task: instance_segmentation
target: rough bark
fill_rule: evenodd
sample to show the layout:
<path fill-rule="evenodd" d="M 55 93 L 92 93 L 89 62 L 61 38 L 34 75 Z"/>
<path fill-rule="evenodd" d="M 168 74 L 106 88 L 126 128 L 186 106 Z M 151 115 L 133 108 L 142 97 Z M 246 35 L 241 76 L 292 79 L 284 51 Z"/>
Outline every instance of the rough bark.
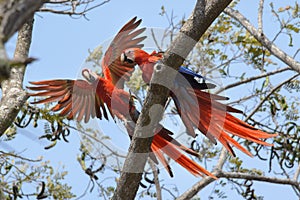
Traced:
<path fill-rule="evenodd" d="M 10 79 L 6 80 L 1 83 L 2 93 L 2 98 L 0 104 L 0 136 L 2 136 L 5 131 L 12 123 L 16 117 L 19 111 L 25 102 L 27 98 L 26 93 L 22 88 L 23 78 L 25 69 L 25 65 L 22 66 L 12 67 L 10 71 Z M 13 58 L 17 60 L 20 59 L 27 59 L 31 42 L 33 22 L 32 18 L 26 22 L 20 30 L 18 36 L 15 53 Z"/>
<path fill-rule="evenodd" d="M 1 0 L 0 3 L 0 37 L 3 43 L 4 43 L 16 32 L 21 28 L 23 24 L 31 18 L 36 10 L 37 10 L 42 6 L 45 1 L 46 0 L 25 0 L 27 1 L 19 0 Z"/>
<path fill-rule="evenodd" d="M 0 84 L 4 80 L 9 79 L 10 75 L 10 70 L 12 65 L 15 65 L 15 61 L 8 60 L 4 45 L 11 36 L 21 28 L 24 23 L 33 17 L 35 11 L 37 11 L 43 4 L 46 0 L 25 0 L 27 1 L 19 0 L 0 0 Z M 22 60 L 17 62 L 22 63 Z"/>
<path fill-rule="evenodd" d="M 153 132 L 158 123 L 161 119 L 169 92 L 168 88 L 165 86 L 172 86 L 175 74 L 169 72 L 177 71 L 184 60 L 189 53 L 200 38 L 211 24 L 228 5 L 232 0 L 198 0 L 192 14 L 181 29 L 179 34 L 164 55 L 162 62 L 158 65 L 157 65 L 153 76 L 151 82 L 148 94 L 145 100 L 141 114 L 137 123 L 135 131 L 123 169 L 115 192 L 112 198 L 114 200 L 127 199 L 134 199 L 136 195 L 148 155 L 148 154 L 153 137 L 148 135 Z"/>

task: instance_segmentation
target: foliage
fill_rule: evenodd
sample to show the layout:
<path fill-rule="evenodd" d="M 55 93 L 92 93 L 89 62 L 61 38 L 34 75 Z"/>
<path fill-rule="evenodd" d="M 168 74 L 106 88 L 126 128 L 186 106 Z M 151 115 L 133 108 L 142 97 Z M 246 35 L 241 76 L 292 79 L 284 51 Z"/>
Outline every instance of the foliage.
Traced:
<path fill-rule="evenodd" d="M 236 157 L 229 157 L 226 162 L 226 170 L 230 172 L 239 172 L 258 176 L 271 175 L 280 175 L 289 179 L 291 175 L 299 166 L 300 150 L 299 101 L 300 81 L 296 77 L 290 80 L 295 73 L 288 70 L 280 71 L 284 64 L 279 60 L 238 22 L 227 14 L 222 14 L 210 27 L 189 56 L 185 63 L 186 66 L 206 76 L 208 83 L 212 78 L 215 82 L 221 80 L 219 85 L 224 86 L 210 91 L 214 93 L 225 93 L 232 97 L 230 105 L 237 106 L 246 113 L 242 118 L 252 125 L 267 132 L 280 134 L 272 142 L 274 147 L 265 147 L 243 140 L 239 140 L 256 158 L 267 166 L 266 171 L 245 166 L 242 158 Z M 107 165 L 107 160 L 115 153 L 106 154 L 102 151 L 98 158 L 93 155 L 88 141 L 93 140 L 100 143 L 111 139 L 106 137 L 97 138 L 98 132 L 73 126 L 74 123 L 56 114 L 49 111 L 51 104 L 44 107 L 33 107 L 26 104 L 21 110 L 15 122 L 6 132 L 1 142 L 15 140 L 19 130 L 31 126 L 36 127 L 44 123 L 44 133 L 39 137 L 51 142 L 45 149 L 56 148 L 56 144 L 61 141 L 69 142 L 68 137 L 72 132 L 84 132 L 90 135 L 83 137 L 80 149 L 80 154 L 77 159 L 84 173 L 89 177 L 93 186 L 88 185 L 86 191 L 90 192 L 96 187 L 101 198 L 109 199 L 114 192 L 116 179 L 120 171 L 120 167 L 112 167 Z M 50 197 L 54 199 L 69 199 L 75 197 L 69 184 L 63 183 L 68 171 L 60 171 L 53 168 L 50 162 L 39 159 L 30 159 L 19 156 L 17 152 L 10 152 L 0 151 L 0 173 L 1 179 L 0 186 L 3 193 L 0 197 L 8 199 L 14 196 L 31 197 Z M 300 16 L 299 6 L 296 1 L 293 5 L 288 5 L 284 7 L 277 7 L 275 3 L 270 3 L 267 8 L 270 12 L 279 28 L 274 33 L 262 32 L 266 36 L 273 35 L 272 42 L 287 41 L 282 48 L 287 49 L 296 57 L 299 51 L 294 41 L 299 34 L 300 26 L 299 16 Z M 210 199 L 229 199 L 224 188 L 231 188 L 244 199 L 263 199 L 262 194 L 257 194 L 252 180 L 238 180 L 230 178 L 217 181 L 209 196 Z M 198 162 L 205 165 L 210 165 L 219 159 L 221 148 L 202 138 L 194 140 L 189 138 L 187 145 L 199 153 Z M 142 180 L 138 198 L 157 198 L 157 193 L 155 186 L 153 169 L 147 169 Z M 159 14 L 169 22 L 170 26 L 165 29 L 165 40 L 172 40 L 185 21 L 184 17 L 180 19 L 171 14 L 162 6 Z M 136 70 L 127 86 L 142 104 L 148 87 L 142 80 L 140 71 Z M 87 60 L 94 67 L 101 66 L 102 47 L 100 46 L 91 52 Z M 179 195 L 176 185 L 167 185 L 160 179 L 162 192 L 174 199 Z M 170 102 L 167 110 L 169 115 L 178 114 Z M 104 172 L 111 175 L 109 185 L 105 181 Z M 76 15 L 82 14 L 87 11 L 78 11 Z M 71 6 L 69 1 L 67 6 Z"/>
<path fill-rule="evenodd" d="M 4 194 L 2 198 L 9 199 L 16 196 L 23 197 L 28 197 L 35 196 L 38 198 L 51 196 L 54 199 L 68 199 L 76 196 L 71 192 L 71 187 L 66 184 L 63 181 L 68 171 L 56 171 L 51 165 L 50 161 L 42 161 L 42 158 L 35 159 L 31 159 L 20 156 L 14 152 L 9 152 L 1 151 L 0 156 L 1 188 Z M 28 186 L 30 188 L 36 188 L 34 193 L 32 189 L 28 190 Z"/>

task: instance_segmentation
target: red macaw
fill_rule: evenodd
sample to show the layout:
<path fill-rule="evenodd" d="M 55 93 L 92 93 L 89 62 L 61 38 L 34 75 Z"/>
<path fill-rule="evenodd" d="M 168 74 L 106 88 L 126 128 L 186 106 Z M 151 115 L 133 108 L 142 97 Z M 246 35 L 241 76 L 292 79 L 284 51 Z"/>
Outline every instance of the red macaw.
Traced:
<path fill-rule="evenodd" d="M 30 83 L 36 86 L 26 87 L 38 93 L 29 94 L 29 96 L 49 96 L 46 98 L 32 103 L 42 103 L 58 102 L 51 110 L 59 113 L 60 115 L 65 116 L 69 119 L 76 119 L 79 121 L 83 119 L 86 123 L 91 118 L 96 117 L 102 119 L 103 115 L 108 120 L 108 112 L 112 115 L 124 121 L 129 134 L 132 135 L 135 126 L 129 123 L 132 119 L 135 123 L 139 114 L 134 105 L 130 94 L 122 89 L 125 81 L 130 77 L 131 73 L 134 69 L 134 63 L 122 63 L 120 59 L 121 52 L 127 48 L 140 48 L 144 45 L 139 44 L 145 37 L 134 38 L 144 31 L 144 29 L 135 30 L 142 20 L 136 21 L 136 16 L 122 28 L 115 37 L 106 52 L 102 63 L 104 78 L 100 76 L 88 69 L 82 70 L 82 75 L 87 80 L 67 80 L 61 79 L 31 82 Z M 199 156 L 196 152 L 182 145 L 177 141 L 171 137 L 172 133 L 160 125 L 158 125 L 152 142 L 151 149 L 154 154 L 149 155 L 157 164 L 156 156 L 158 158 L 171 176 L 173 176 L 171 169 L 163 154 L 164 153 L 177 162 L 195 176 L 201 176 L 204 174 L 215 178 L 216 177 L 181 152 L 184 151 L 195 156 Z M 106 103 L 108 111 L 104 108 Z"/>
<path fill-rule="evenodd" d="M 235 155 L 231 145 L 235 146 L 246 154 L 252 157 L 252 154 L 235 140 L 227 134 L 230 133 L 235 136 L 237 136 L 262 145 L 270 146 L 272 145 L 261 140 L 277 136 L 274 134 L 268 134 L 251 126 L 230 114 L 229 112 L 241 113 L 241 111 L 229 106 L 222 104 L 217 100 L 228 100 L 228 98 L 203 91 L 204 87 L 197 82 L 194 77 L 199 77 L 199 75 L 186 68 L 180 67 L 178 75 L 175 79 L 174 86 L 171 90 L 170 95 L 174 101 L 176 107 L 183 122 L 187 128 L 187 132 L 192 136 L 195 137 L 194 127 L 196 127 L 207 137 L 215 143 L 217 138 L 234 157 Z M 143 79 L 146 83 L 150 83 L 155 64 L 162 58 L 163 53 L 156 53 L 155 51 L 150 54 L 139 48 L 130 48 L 123 51 L 120 58 L 123 63 L 138 64 L 142 72 Z M 213 88 L 214 84 L 208 84 L 206 88 Z M 186 79 L 186 81 L 181 81 L 181 79 Z"/>

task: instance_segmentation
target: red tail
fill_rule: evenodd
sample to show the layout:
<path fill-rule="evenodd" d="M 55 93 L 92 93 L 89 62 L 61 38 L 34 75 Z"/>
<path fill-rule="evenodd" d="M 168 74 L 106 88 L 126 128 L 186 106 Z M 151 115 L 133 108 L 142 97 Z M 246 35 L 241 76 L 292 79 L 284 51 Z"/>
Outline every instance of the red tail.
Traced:
<path fill-rule="evenodd" d="M 185 96 L 182 100 L 180 99 L 178 100 L 181 111 L 182 119 L 188 129 L 189 133 L 191 131 L 192 127 L 196 127 L 206 136 L 213 142 L 215 143 L 216 139 L 220 141 L 231 154 L 235 156 L 234 152 L 230 144 L 236 147 L 246 154 L 252 157 L 252 154 L 231 137 L 227 133 L 231 133 L 232 135 L 240 137 L 256 143 L 268 146 L 272 146 L 272 144 L 267 143 L 261 140 L 277 136 L 277 134 L 269 134 L 259 130 L 253 127 L 228 113 L 228 112 L 232 112 L 241 113 L 241 111 L 226 105 L 220 103 L 216 100 L 223 100 L 227 99 L 220 96 L 211 94 L 198 90 L 189 90 L 189 95 L 196 96 L 190 101 L 186 101 Z"/>
<path fill-rule="evenodd" d="M 154 136 L 151 148 L 154 153 L 161 162 L 165 168 L 166 168 L 170 175 L 170 176 L 174 176 L 169 165 L 163 154 L 164 153 L 191 173 L 196 176 L 201 176 L 205 175 L 210 176 L 216 179 L 217 179 L 214 175 L 209 172 L 194 161 L 189 158 L 182 153 L 182 150 L 192 155 L 198 155 L 197 153 L 181 144 L 177 141 L 172 138 L 169 134 L 169 131 L 166 129 L 161 129 L 159 133 Z"/>

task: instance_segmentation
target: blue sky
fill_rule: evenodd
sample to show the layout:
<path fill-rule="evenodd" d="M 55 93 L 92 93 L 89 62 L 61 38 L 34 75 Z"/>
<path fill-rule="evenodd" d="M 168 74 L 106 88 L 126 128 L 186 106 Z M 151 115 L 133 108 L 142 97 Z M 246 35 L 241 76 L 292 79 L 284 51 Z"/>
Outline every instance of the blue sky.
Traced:
<path fill-rule="evenodd" d="M 87 15 L 88 20 L 83 18 L 73 19 L 68 16 L 57 15 L 44 13 L 39 13 L 35 15 L 35 22 L 30 56 L 38 58 L 38 60 L 27 67 L 24 83 L 25 85 L 30 81 L 59 78 L 68 78 L 72 79 L 76 78 L 88 54 L 88 49 L 93 49 L 97 46 L 113 36 L 128 20 L 135 16 L 143 19 L 141 27 L 158 27 L 163 28 L 167 26 L 168 22 L 166 18 L 159 15 L 162 4 L 169 14 L 172 10 L 179 19 L 184 15 L 188 17 L 193 9 L 194 1 L 184 1 L 176 3 L 172 1 L 140 1 L 136 0 L 120 1 L 113 0 L 104 5 L 89 12 Z M 66 182 L 72 182 L 73 192 L 79 196 L 84 190 L 89 180 L 87 176 L 83 174 L 76 160 L 76 156 L 78 152 L 80 138 L 77 134 L 73 134 L 69 139 L 70 143 L 59 142 L 55 148 L 46 151 L 42 148 L 47 145 L 47 142 L 38 140 L 39 135 L 43 133 L 43 128 L 41 125 L 39 129 L 21 130 L 16 140 L 9 145 L 19 151 L 26 149 L 23 155 L 30 155 L 31 158 L 42 154 L 46 160 L 50 160 L 57 167 L 64 165 L 66 170 L 71 171 Z M 180 187 L 179 195 L 200 179 L 195 178 L 183 169 L 174 165 L 175 178 L 169 178 L 165 172 L 161 173 L 166 184 L 176 184 Z M 293 193 L 290 187 L 256 183 L 257 187 L 257 193 L 261 195 L 265 195 L 265 199 L 271 199 L 278 198 L 282 193 L 287 199 L 287 190 L 291 193 Z M 258 1 L 247 1 L 239 4 L 239 10 L 255 24 L 257 20 L 252 16 L 256 16 Z M 14 36 L 7 45 L 8 52 L 12 54 L 16 38 Z M 210 194 L 213 183 L 212 186 L 199 193 L 204 199 Z M 104 122 L 103 129 L 105 132 L 113 126 L 113 130 L 117 130 L 117 126 Z M 260 162 L 254 162 L 253 167 L 259 165 L 263 169 L 268 165 Z M 82 199 L 94 199 L 96 192 L 88 195 Z M 251 159 L 241 156 L 251 165 L 256 159 Z M 238 198 L 235 192 L 230 192 L 230 199 L 234 199 Z M 270 17 L 266 17 L 266 21 L 270 19 Z"/>

